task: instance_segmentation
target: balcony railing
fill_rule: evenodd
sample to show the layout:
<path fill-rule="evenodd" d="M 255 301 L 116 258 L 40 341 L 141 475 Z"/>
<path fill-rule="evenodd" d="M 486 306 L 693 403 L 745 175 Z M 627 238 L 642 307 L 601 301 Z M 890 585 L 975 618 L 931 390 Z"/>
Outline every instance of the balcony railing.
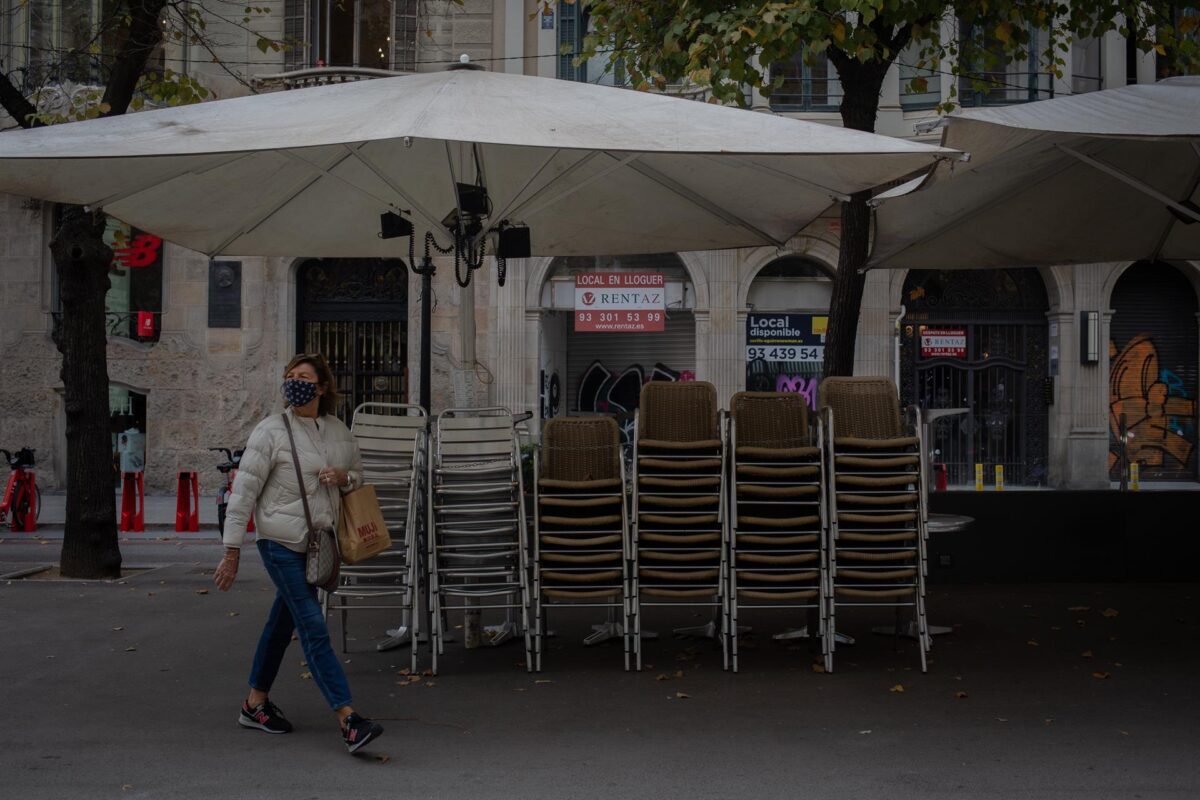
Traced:
<path fill-rule="evenodd" d="M 256 87 L 262 91 L 285 90 L 315 86 L 353 82 L 378 78 L 394 77 L 412 73 L 401 71 L 394 71 L 363 67 L 317 67 L 255 76 L 253 80 Z"/>
<path fill-rule="evenodd" d="M 964 107 L 995 106 L 1031 102 L 1054 97 L 1053 77 L 1050 73 L 1032 72 L 997 72 L 975 73 L 962 77 L 959 82 L 959 103 Z M 985 85 L 982 90 L 976 90 L 972 79 L 981 80 Z"/>

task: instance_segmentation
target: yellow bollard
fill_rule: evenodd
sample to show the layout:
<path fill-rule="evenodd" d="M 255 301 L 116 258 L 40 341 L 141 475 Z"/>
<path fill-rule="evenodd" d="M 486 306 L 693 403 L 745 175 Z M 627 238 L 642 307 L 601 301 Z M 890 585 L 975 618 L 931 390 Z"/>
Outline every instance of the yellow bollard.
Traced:
<path fill-rule="evenodd" d="M 982 462 L 975 464 L 975 491 L 984 491 L 984 471 Z"/>
<path fill-rule="evenodd" d="M 1004 491 L 1004 466 L 999 464 L 995 466 L 995 487 L 996 491 Z"/>
<path fill-rule="evenodd" d="M 1138 462 L 1132 462 L 1129 466 L 1129 489 L 1132 491 L 1140 491 L 1139 466 Z"/>

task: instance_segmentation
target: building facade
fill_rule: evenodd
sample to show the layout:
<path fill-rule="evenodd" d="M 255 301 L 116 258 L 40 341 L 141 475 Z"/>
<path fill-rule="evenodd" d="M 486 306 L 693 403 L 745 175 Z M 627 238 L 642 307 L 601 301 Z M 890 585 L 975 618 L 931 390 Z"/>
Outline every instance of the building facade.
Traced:
<path fill-rule="evenodd" d="M 978 463 L 990 488 L 999 465 L 1009 486 L 1108 488 L 1136 461 L 1142 481 L 1196 482 L 1200 264 L 1109 264 L 991 271 L 873 271 L 868 273 L 856 353 L 856 373 L 894 377 L 904 400 L 931 409 L 966 409 L 935 424 L 930 433 L 951 485 L 973 485 Z M 627 420 L 642 382 L 653 379 L 712 381 L 723 399 L 742 389 L 800 391 L 815 405 L 824 325 L 841 223 L 834 208 L 781 249 L 510 260 L 504 287 L 486 266 L 466 291 L 455 284 L 450 261 L 441 260 L 433 291 L 433 409 L 502 405 L 544 419 L 561 414 L 602 412 Z M 279 372 L 294 352 L 324 352 L 338 376 L 346 415 L 361 401 L 412 402 L 419 396 L 417 342 L 420 281 L 397 259 L 208 258 L 114 223 L 108 334 L 115 475 L 121 433 L 134 432 L 151 489 L 173 491 L 176 471 L 199 469 L 208 487 L 218 483 L 212 446 L 240 447 L 255 422 L 281 405 Z M 220 29 L 222 67 L 181 45 L 165 46 L 161 63 L 186 70 L 222 98 L 248 91 L 226 68 L 263 92 L 399 72 L 441 70 L 464 52 L 491 69 L 572 80 L 608 81 L 597 62 L 577 65 L 560 51 L 587 31 L 576 5 L 484 0 L 337 4 L 281 0 L 249 27 Z M 0 447 L 36 447 L 42 485 L 61 487 L 66 466 L 59 359 L 51 337 L 60 311 L 48 247 L 57 209 L 26 197 L 0 197 L 0 357 L 4 358 Z M 1131 57 L 1119 36 L 1077 43 L 1061 79 L 1016 64 L 985 94 L 960 86 L 965 105 L 1019 102 L 1155 79 L 1153 59 Z M 576 322 L 576 284 L 592 274 L 661 275 L 661 330 L 593 332 Z M 950 75 L 916 69 L 905 55 L 893 69 L 882 94 L 878 131 L 909 138 L 950 94 Z M 837 75 L 824 65 L 780 64 L 786 82 L 773 97 L 752 96 L 753 107 L 839 125 Z M 30 0 L 7 17 L 0 48 L 10 73 L 44 81 L 35 47 L 69 36 L 51 12 L 62 2 Z M 63 102 L 87 83 L 84 73 L 58 76 L 43 102 Z M 264 55 L 253 45 L 257 34 L 305 44 Z M 917 75 L 927 78 L 921 93 L 906 90 Z"/>

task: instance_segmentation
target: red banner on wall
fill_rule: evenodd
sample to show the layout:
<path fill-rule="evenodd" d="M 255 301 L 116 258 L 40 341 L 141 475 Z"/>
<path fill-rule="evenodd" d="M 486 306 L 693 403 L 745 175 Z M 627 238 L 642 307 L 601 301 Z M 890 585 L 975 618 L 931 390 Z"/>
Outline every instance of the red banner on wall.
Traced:
<path fill-rule="evenodd" d="M 575 297 L 575 332 L 662 332 L 665 327 L 665 281 L 662 273 L 584 273 L 576 276 Z"/>

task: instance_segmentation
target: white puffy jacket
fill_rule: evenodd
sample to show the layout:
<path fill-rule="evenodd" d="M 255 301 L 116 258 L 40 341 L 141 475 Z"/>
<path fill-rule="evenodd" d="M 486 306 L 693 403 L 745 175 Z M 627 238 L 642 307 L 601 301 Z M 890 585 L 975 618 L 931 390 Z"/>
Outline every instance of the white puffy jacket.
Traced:
<path fill-rule="evenodd" d="M 241 460 L 228 504 L 222 539 L 226 547 L 241 546 L 252 513 L 258 537 L 276 541 L 294 550 L 305 550 L 307 527 L 283 415 L 288 415 L 292 425 L 314 526 L 318 529 L 336 526 L 340 513 L 340 494 L 337 489 L 319 484 L 319 472 L 327 465 L 349 472 L 350 485 L 339 490 L 347 493 L 362 484 L 362 465 L 360 451 L 352 434 L 337 417 L 326 415 L 315 418 L 297 417 L 290 408 L 261 421 L 252 432 Z"/>

